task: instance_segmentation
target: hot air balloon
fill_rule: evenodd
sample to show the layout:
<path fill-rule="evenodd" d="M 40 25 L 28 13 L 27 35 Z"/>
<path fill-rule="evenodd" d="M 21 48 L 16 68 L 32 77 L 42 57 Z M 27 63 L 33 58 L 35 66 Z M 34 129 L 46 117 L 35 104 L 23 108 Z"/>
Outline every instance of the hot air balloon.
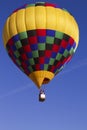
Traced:
<path fill-rule="evenodd" d="M 3 35 L 4 45 L 9 55 L 14 63 L 34 82 L 39 89 L 40 89 L 43 84 L 47 84 L 48 83 L 63 69 L 64 65 L 70 61 L 77 48 L 79 39 L 79 31 L 77 23 L 73 16 L 69 13 L 66 9 L 58 7 L 57 5 L 45 2 L 37 2 L 33 4 L 27 4 L 17 9 L 7 18 L 3 31 Z M 39 96 L 40 101 L 44 101 L 45 99 L 45 93 L 41 92 Z"/>

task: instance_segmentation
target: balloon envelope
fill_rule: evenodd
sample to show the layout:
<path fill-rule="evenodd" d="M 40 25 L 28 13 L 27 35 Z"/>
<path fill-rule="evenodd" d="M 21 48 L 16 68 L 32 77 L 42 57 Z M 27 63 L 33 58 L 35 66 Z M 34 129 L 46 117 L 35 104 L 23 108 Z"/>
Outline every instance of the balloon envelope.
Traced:
<path fill-rule="evenodd" d="M 69 62 L 75 52 L 76 49 L 78 45 L 79 37 L 79 31 L 78 26 L 74 18 L 69 12 L 64 9 L 59 8 L 55 5 L 50 3 L 44 2 L 37 2 L 39 3 L 31 4 L 27 4 L 16 10 L 9 16 L 5 24 L 3 34 L 3 38 L 5 47 L 9 55 L 15 64 L 27 75 L 31 78 L 36 85 L 40 88 L 42 84 L 47 83 L 58 73 L 61 71 L 66 63 Z"/>

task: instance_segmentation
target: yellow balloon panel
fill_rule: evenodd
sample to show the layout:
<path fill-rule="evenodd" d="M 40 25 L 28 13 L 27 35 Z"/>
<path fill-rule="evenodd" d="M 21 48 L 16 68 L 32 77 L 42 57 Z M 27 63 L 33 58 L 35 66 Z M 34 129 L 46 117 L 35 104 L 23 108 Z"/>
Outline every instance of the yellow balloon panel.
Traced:
<path fill-rule="evenodd" d="M 16 13 L 14 13 L 10 16 L 9 27 L 10 37 L 11 37 L 17 34 L 18 32 L 17 33 L 16 20 Z"/>
<path fill-rule="evenodd" d="M 25 9 L 20 9 L 22 10 L 17 11 L 16 16 L 16 24 L 18 33 L 25 32 L 26 31 L 25 18 Z"/>
<path fill-rule="evenodd" d="M 9 31 L 9 22 L 10 18 L 8 18 L 6 22 L 4 27 L 3 34 L 4 45 L 6 45 L 6 44 L 11 37 Z"/>
<path fill-rule="evenodd" d="M 44 7 L 40 7 L 42 6 L 38 7 L 40 6 L 36 7 L 35 8 L 35 20 L 36 28 L 39 29 L 46 29 L 46 20 L 47 22 L 46 13 L 46 8 Z"/>
<path fill-rule="evenodd" d="M 62 9 L 57 9 L 56 12 L 56 30 L 61 31 L 59 32 L 64 32 L 65 30 L 65 18 L 64 11 L 60 10 Z"/>
<path fill-rule="evenodd" d="M 36 29 L 36 27 L 35 23 L 36 25 L 35 20 L 35 7 L 28 7 L 30 8 L 26 8 L 25 11 L 25 17 L 26 29 L 29 30 Z"/>
<path fill-rule="evenodd" d="M 46 7 L 46 28 L 49 29 L 56 30 L 56 21 L 57 23 L 56 14 L 56 9 L 52 7 Z"/>

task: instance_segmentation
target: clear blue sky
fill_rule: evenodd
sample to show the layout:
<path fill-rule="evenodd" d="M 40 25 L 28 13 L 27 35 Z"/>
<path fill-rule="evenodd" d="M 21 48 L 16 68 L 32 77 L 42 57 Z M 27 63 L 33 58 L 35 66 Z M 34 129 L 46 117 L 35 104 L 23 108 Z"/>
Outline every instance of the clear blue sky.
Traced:
<path fill-rule="evenodd" d="M 52 80 L 46 87 L 47 100 L 43 103 L 39 103 L 38 100 L 38 95 L 39 91 L 38 90 L 30 79 L 26 78 L 28 77 L 22 73 L 12 62 L 8 56 L 4 48 L 3 44 L 2 35 L 2 31 L 4 24 L 5 21 L 11 12 L 15 9 L 26 3 L 32 3 L 35 1 L 31 0 L 32 1 L 26 0 L 0 0 L 0 130 L 87 130 L 87 39 L 86 41 L 87 35 L 87 1 L 85 0 L 79 0 L 81 1 L 73 0 L 51 0 L 48 2 L 56 3 L 62 7 L 66 8 L 68 10 L 73 14 L 77 21 L 79 25 L 80 31 L 80 37 L 79 46 L 71 62 L 65 67 L 63 71 Z"/>

